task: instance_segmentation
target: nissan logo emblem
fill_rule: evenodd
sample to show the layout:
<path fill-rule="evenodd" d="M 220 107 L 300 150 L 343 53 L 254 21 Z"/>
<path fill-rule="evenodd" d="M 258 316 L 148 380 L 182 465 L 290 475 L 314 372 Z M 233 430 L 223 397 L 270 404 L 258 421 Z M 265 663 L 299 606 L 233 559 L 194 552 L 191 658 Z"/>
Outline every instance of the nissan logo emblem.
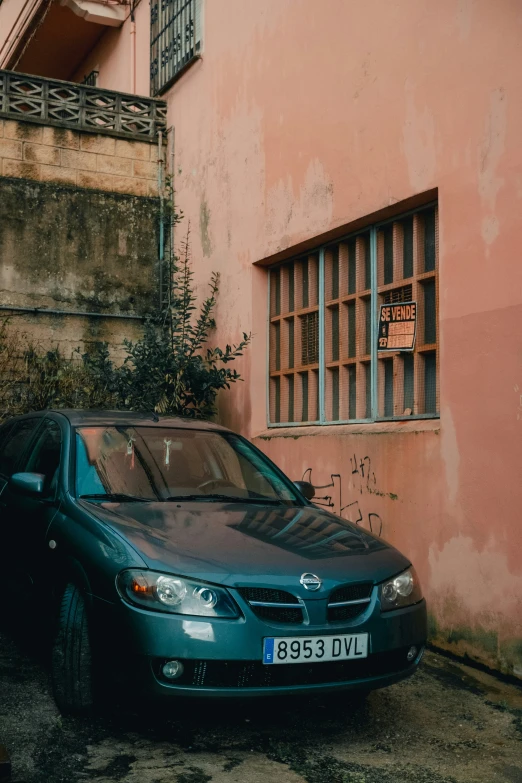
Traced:
<path fill-rule="evenodd" d="M 304 587 L 306 589 L 310 591 L 315 591 L 320 589 L 322 585 L 322 580 L 317 576 L 311 573 L 305 573 L 300 577 L 300 582 Z"/>

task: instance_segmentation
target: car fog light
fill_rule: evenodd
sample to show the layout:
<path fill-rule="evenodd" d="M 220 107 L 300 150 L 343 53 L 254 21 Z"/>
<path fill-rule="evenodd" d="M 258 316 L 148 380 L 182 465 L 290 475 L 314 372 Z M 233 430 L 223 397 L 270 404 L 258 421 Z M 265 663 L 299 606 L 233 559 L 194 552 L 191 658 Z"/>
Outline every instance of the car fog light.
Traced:
<path fill-rule="evenodd" d="M 412 661 L 416 658 L 418 650 L 416 646 L 411 646 L 408 651 L 407 655 L 407 659 L 410 663 Z"/>
<path fill-rule="evenodd" d="M 184 668 L 181 662 L 176 660 L 172 660 L 165 663 L 162 668 L 162 672 L 166 679 L 175 679 L 179 677 L 183 674 Z"/>

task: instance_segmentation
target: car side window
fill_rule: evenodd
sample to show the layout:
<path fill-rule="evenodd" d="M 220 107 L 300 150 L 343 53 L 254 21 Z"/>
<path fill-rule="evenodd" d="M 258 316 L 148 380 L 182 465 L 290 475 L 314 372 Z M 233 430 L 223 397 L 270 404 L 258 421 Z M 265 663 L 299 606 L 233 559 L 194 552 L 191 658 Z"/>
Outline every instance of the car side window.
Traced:
<path fill-rule="evenodd" d="M 13 421 L 9 421 L 5 423 L 0 427 L 0 451 L 13 425 Z"/>
<path fill-rule="evenodd" d="M 29 440 L 42 420 L 38 418 L 31 419 L 25 419 L 15 422 L 0 447 L 0 474 L 9 479 L 14 472 L 19 459 L 28 444 Z"/>
<path fill-rule="evenodd" d="M 44 423 L 42 430 L 38 437 L 29 457 L 24 470 L 28 472 L 43 474 L 45 476 L 44 489 L 44 496 L 50 495 L 56 488 L 61 455 L 62 438 L 60 428 L 57 422 L 47 419 Z"/>

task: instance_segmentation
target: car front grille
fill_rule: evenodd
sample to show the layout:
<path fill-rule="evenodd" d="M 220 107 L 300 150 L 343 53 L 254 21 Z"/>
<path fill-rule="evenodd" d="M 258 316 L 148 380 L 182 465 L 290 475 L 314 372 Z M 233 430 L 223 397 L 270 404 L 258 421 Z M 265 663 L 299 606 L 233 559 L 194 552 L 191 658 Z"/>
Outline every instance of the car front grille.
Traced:
<path fill-rule="evenodd" d="M 286 591 L 273 588 L 251 587 L 242 587 L 237 590 L 257 617 L 270 623 L 289 624 L 302 624 L 305 620 L 304 605 L 297 597 Z M 338 623 L 354 619 L 361 615 L 366 609 L 371 599 L 372 583 L 345 585 L 335 589 L 329 597 L 326 618 L 328 623 Z"/>
<path fill-rule="evenodd" d="M 252 606 L 251 608 L 259 618 L 272 622 L 290 624 L 301 624 L 303 621 L 303 613 L 301 607 L 297 606 L 296 608 L 284 607 L 256 606 Z"/>
<path fill-rule="evenodd" d="M 249 602 L 278 603 L 284 603 L 299 604 L 298 599 L 290 593 L 282 590 L 277 589 L 253 587 L 243 587 L 238 589 L 238 591 L 245 600 Z"/>
<path fill-rule="evenodd" d="M 328 622 L 331 623 L 341 622 L 353 619 L 359 616 L 367 607 L 367 603 L 361 604 L 333 607 L 328 607 Z"/>
<path fill-rule="evenodd" d="M 328 623 L 334 623 L 354 619 L 363 613 L 366 609 L 370 601 L 373 583 L 361 583 L 363 584 L 346 585 L 336 589 L 331 593 L 328 604 Z"/>
<path fill-rule="evenodd" d="M 259 618 L 273 623 L 294 624 L 302 624 L 304 619 L 303 614 L 303 606 L 295 596 L 285 591 L 276 589 L 252 587 L 237 588 L 239 593 L 248 603 L 251 609 Z"/>
<path fill-rule="evenodd" d="M 259 661 L 183 660 L 184 672 L 173 684 L 197 687 L 236 688 L 266 688 L 288 686 L 330 684 L 395 673 L 406 670 L 412 665 L 407 659 L 408 648 L 401 648 L 395 651 L 371 655 L 365 659 L 340 662 L 264 665 Z M 162 670 L 160 665 L 156 671 Z"/>
<path fill-rule="evenodd" d="M 329 603 L 347 602 L 369 598 L 371 594 L 372 587 L 372 583 L 363 583 L 361 584 L 345 585 L 334 590 L 331 594 L 329 599 Z"/>

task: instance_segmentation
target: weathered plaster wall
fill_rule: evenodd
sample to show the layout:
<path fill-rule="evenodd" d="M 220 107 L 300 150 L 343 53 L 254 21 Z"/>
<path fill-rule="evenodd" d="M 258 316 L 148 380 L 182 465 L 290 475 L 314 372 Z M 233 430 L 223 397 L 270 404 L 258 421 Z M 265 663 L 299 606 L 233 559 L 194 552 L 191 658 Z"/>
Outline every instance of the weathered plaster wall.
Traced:
<path fill-rule="evenodd" d="M 120 28 L 107 28 L 97 46 L 92 50 L 73 76 L 73 81 L 81 81 L 85 75 L 93 70 L 99 70 L 98 86 L 102 88 L 115 89 L 128 93 L 132 92 L 132 66 L 131 23 L 130 14 Z M 146 96 L 150 94 L 150 4 L 147 0 L 140 0 L 135 9 L 136 31 L 136 61 L 135 65 L 136 85 L 136 94 Z M 119 86 L 113 88 L 114 83 Z"/>
<path fill-rule="evenodd" d="M 18 22 L 18 26 L 22 26 L 33 14 L 37 7 L 37 2 L 24 3 L 19 0 L 4 0 L 0 5 L 0 67 L 5 67 L 3 63 L 8 49 L 8 45 L 12 42 L 17 31 L 15 24 Z"/>
<path fill-rule="evenodd" d="M 132 194 L 139 196 L 158 196 L 157 145 L 153 143 L 115 138 L 109 136 L 9 120 L 0 120 L 0 176 L 16 177 L 45 182 L 63 183 L 84 188 Z"/>
<path fill-rule="evenodd" d="M 23 154 L 28 162 L 13 160 L 19 168 L 7 170 L 12 176 L 0 176 L 0 304 L 18 307 L 44 308 L 85 312 L 142 315 L 156 307 L 157 283 L 159 198 L 133 194 L 144 192 L 141 186 L 135 187 L 135 178 L 96 172 L 96 164 L 103 158 L 117 165 L 120 160 L 131 168 L 140 163 L 156 171 L 156 163 L 149 160 L 152 145 L 6 121 L 1 129 L 8 133 L 0 141 L 0 150 Z M 66 353 L 89 342 L 107 341 L 117 353 L 124 337 L 135 337 L 140 328 L 140 320 L 0 312 L 0 319 L 9 315 L 11 326 L 27 334 L 30 339 L 46 345 L 59 344 Z M 74 179 L 46 173 L 49 165 L 34 163 L 34 151 L 60 156 L 70 165 Z M 94 167 L 88 187 L 75 166 L 89 164 Z M 148 180 L 143 178 L 145 194 L 148 190 Z M 118 192 L 118 183 L 126 192 Z"/>
<path fill-rule="evenodd" d="M 522 7 L 513 0 L 446 0 L 437 4 L 415 0 L 399 3 L 313 2 L 271 1 L 246 7 L 238 0 L 205 4 L 204 55 L 169 92 L 169 119 L 176 127 L 177 197 L 196 228 L 195 249 L 201 281 L 211 268 L 221 269 L 223 282 L 218 318 L 222 340 L 252 327 L 255 338 L 244 364 L 246 383 L 223 401 L 222 419 L 252 436 L 290 475 L 299 478 L 309 466 L 317 483 L 327 484 L 331 473 L 341 473 L 343 502 L 358 501 L 365 525 L 371 512 L 382 519 L 383 535 L 404 550 L 417 565 L 429 600 L 434 641 L 522 675 L 522 488 L 519 477 L 522 454 L 521 362 L 522 268 L 518 257 L 522 234 L 522 105 L 519 100 L 522 68 Z M 440 295 L 441 419 L 431 427 L 372 425 L 365 430 L 332 427 L 313 433 L 305 428 L 268 441 L 257 437 L 265 428 L 266 284 L 263 271 L 252 267 L 252 262 L 432 188 L 438 188 L 440 211 Z M 369 458 L 378 483 L 368 488 L 352 470 L 352 457 Z"/>
<path fill-rule="evenodd" d="M 176 130 L 176 178 L 178 201 L 192 222 L 196 276 L 203 287 L 212 269 L 221 271 L 222 284 L 217 317 L 221 342 L 252 328 L 255 339 L 242 364 L 245 380 L 222 400 L 222 420 L 250 435 L 291 475 L 298 477 L 309 466 L 317 483 L 327 483 L 331 472 L 342 474 L 342 497 L 358 499 L 366 525 L 368 512 L 381 517 L 384 536 L 402 548 L 418 566 L 429 602 L 435 641 L 522 676 L 522 485 L 520 481 L 522 410 L 522 265 L 519 258 L 522 235 L 522 103 L 520 99 L 522 64 L 522 7 L 517 0 L 440 0 L 405 0 L 399 3 L 347 0 L 270 0 L 246 4 L 240 0 L 205 1 L 203 55 L 169 91 L 169 121 Z M 405 425 L 292 430 L 291 436 L 263 440 L 266 420 L 266 274 L 252 263 L 432 188 L 438 188 L 440 228 L 440 290 L 441 418 L 431 426 Z M 349 459 L 370 458 L 379 495 L 359 487 Z M 111 54 L 111 69 L 102 69 L 103 85 L 118 90 L 124 63 L 123 49 L 116 69 L 117 50 Z"/>

